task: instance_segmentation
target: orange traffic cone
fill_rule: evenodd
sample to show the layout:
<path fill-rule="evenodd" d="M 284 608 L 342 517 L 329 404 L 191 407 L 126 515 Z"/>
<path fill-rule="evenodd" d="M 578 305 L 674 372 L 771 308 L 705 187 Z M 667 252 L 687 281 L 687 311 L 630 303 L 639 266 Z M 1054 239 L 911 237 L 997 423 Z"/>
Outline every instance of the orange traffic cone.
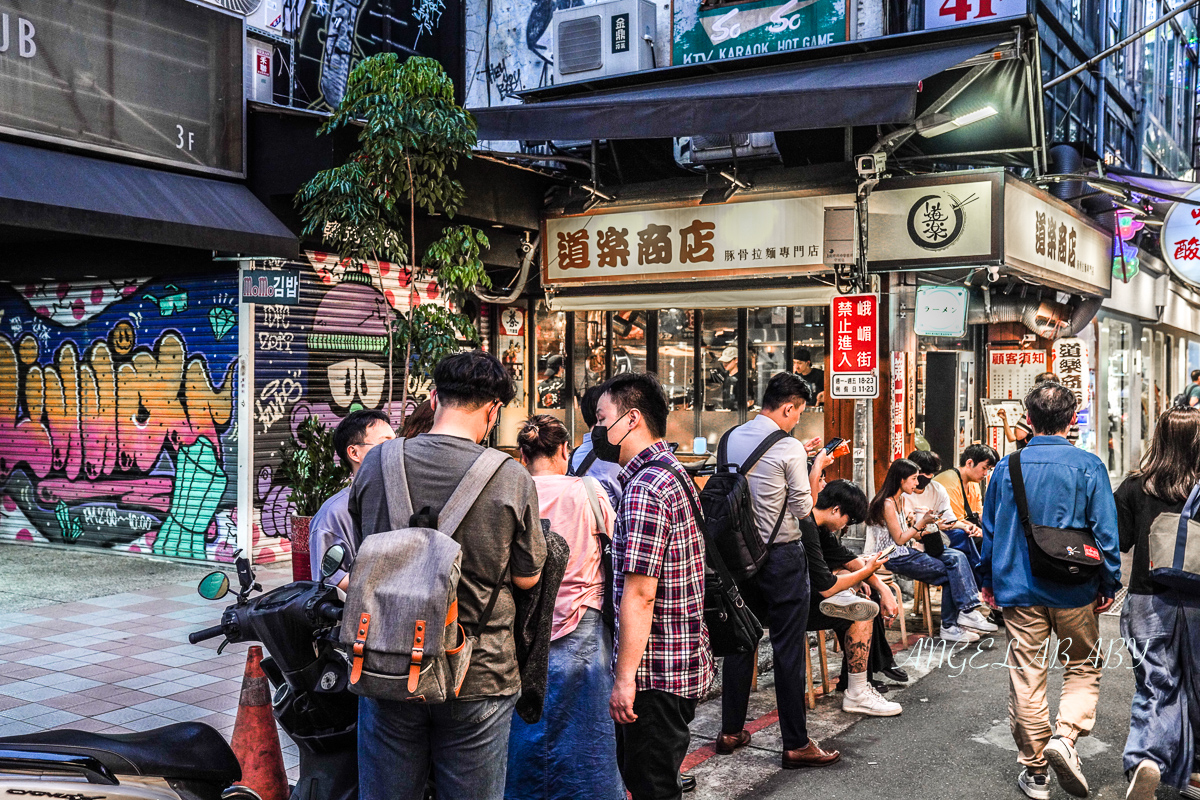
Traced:
<path fill-rule="evenodd" d="M 270 687 L 261 665 L 263 655 L 261 646 L 252 646 L 248 649 L 246 665 L 231 745 L 242 769 L 242 784 L 253 790 L 264 800 L 288 800 L 289 788 L 276 723 L 272 713 Z"/>

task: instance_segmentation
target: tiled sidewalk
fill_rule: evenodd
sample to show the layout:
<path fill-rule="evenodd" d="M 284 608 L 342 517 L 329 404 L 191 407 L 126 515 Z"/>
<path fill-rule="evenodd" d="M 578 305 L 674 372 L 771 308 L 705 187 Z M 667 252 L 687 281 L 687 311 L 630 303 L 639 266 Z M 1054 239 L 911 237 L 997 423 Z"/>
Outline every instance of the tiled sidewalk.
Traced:
<path fill-rule="evenodd" d="M 62 727 L 109 733 L 141 731 L 177 722 L 195 720 L 210 724 L 228 738 L 232 735 L 247 645 L 229 645 L 221 656 L 216 653 L 220 638 L 193 646 L 186 641 L 188 633 L 216 624 L 232 596 L 214 603 L 198 596 L 194 581 L 10 613 L 0 613 L 0 737 Z M 290 572 L 257 570 L 258 580 L 267 590 L 290 581 Z M 285 763 L 293 778 L 298 758 L 294 744 L 281 733 Z"/>

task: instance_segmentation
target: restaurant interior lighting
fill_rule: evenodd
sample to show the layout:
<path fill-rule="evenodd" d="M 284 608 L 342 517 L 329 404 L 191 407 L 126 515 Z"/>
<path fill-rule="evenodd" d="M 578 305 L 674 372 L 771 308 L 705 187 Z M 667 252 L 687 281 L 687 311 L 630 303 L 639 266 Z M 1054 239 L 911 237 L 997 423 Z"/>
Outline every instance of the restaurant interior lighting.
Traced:
<path fill-rule="evenodd" d="M 985 106 L 979 109 L 954 117 L 944 114 L 935 114 L 914 123 L 917 131 L 923 138 L 932 138 L 956 130 L 997 115 L 998 111 L 993 106 Z"/>

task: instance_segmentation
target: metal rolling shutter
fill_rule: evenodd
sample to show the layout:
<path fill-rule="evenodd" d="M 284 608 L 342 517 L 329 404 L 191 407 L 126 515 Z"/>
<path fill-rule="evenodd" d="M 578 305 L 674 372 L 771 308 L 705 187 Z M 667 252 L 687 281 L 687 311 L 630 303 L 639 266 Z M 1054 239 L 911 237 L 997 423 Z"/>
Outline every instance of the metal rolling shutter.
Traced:
<path fill-rule="evenodd" d="M 236 368 L 238 352 L 236 273 L 229 269 L 200 277 L 51 280 L 0 284 L 0 539 L 114 549 L 211 561 L 229 561 L 236 546 Z"/>

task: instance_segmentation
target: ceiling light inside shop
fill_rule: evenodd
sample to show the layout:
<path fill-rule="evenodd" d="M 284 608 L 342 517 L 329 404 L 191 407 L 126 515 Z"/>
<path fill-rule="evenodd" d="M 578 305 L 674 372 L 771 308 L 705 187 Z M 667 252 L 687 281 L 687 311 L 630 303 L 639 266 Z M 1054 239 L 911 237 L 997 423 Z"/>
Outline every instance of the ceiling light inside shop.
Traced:
<path fill-rule="evenodd" d="M 974 123 L 997 115 L 998 111 L 993 106 L 986 106 L 974 111 L 955 117 L 944 114 L 933 114 L 914 123 L 918 133 L 925 138 L 931 138 L 960 129 Z"/>

